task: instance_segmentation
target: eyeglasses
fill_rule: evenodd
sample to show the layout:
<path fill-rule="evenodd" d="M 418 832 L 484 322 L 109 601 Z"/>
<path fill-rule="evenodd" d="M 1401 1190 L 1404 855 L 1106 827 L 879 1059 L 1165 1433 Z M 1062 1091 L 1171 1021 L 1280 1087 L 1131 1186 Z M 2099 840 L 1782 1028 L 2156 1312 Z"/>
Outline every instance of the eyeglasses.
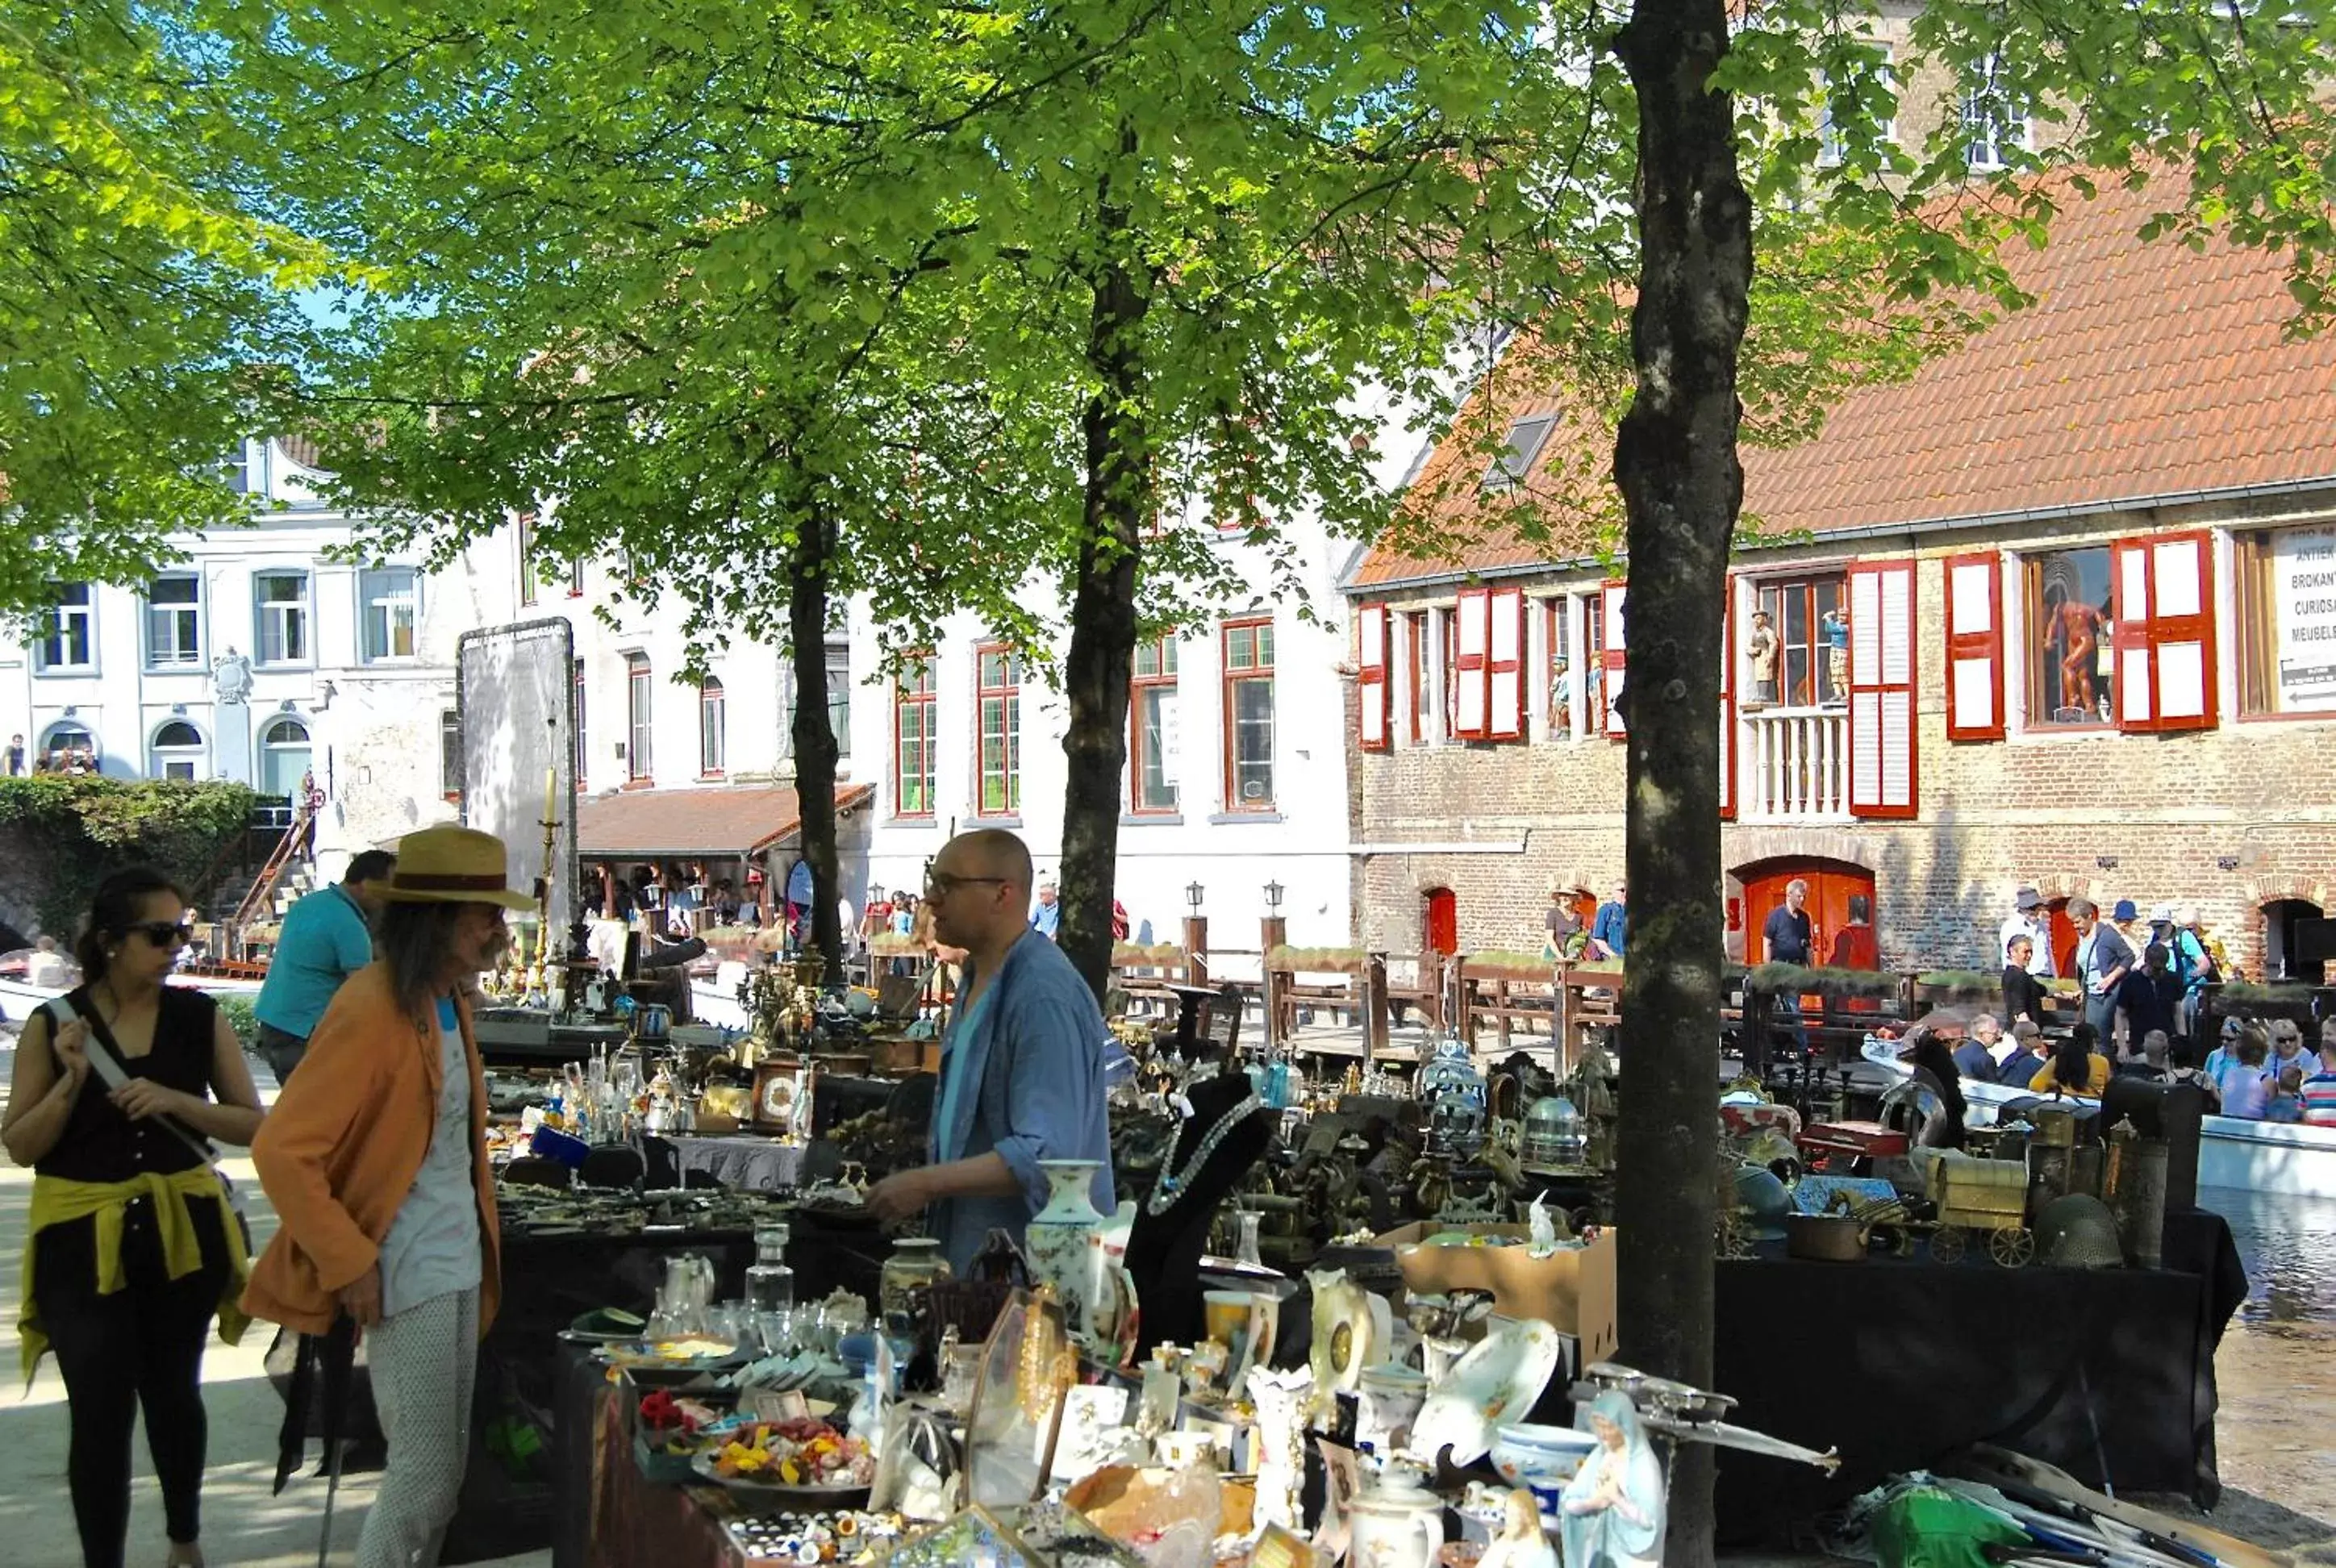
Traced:
<path fill-rule="evenodd" d="M 126 928 L 125 934 L 141 934 L 151 944 L 159 948 L 177 948 L 186 946 L 193 940 L 194 933 L 190 924 L 158 920 L 136 923 Z"/>
<path fill-rule="evenodd" d="M 983 884 L 1004 886 L 1009 884 L 1010 879 L 993 876 L 959 876 L 935 872 L 928 874 L 925 886 L 927 897 L 944 896 L 962 886 Z"/>

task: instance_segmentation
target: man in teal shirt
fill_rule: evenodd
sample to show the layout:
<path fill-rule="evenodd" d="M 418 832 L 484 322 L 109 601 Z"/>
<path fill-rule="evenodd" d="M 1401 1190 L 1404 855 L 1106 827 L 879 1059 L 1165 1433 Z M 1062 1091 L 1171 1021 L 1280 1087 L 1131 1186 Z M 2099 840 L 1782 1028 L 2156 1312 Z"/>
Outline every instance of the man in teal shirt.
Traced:
<path fill-rule="evenodd" d="M 1035 932 L 1028 921 L 1033 876 L 1030 852 L 1019 838 L 1002 830 L 978 830 L 952 838 L 934 861 L 926 889 L 937 942 L 967 951 L 943 1058 L 926 1164 L 889 1176 L 870 1191 L 869 1208 L 887 1222 L 926 1210 L 928 1230 L 960 1274 L 993 1228 L 1005 1228 L 1017 1242 L 1048 1196 L 1041 1161 L 1069 1159 L 1101 1161 L 1092 1197 L 1105 1214 L 1114 1210 L 1106 1099 L 1110 1039 L 1093 993 L 1056 944 Z"/>
<path fill-rule="evenodd" d="M 341 883 L 314 891 L 296 902 L 286 916 L 255 1010 L 259 1027 L 258 1049 L 282 1086 L 305 1054 L 307 1041 L 346 978 L 374 961 L 371 920 L 379 914 L 395 862 L 389 852 L 365 851 L 351 859 Z"/>

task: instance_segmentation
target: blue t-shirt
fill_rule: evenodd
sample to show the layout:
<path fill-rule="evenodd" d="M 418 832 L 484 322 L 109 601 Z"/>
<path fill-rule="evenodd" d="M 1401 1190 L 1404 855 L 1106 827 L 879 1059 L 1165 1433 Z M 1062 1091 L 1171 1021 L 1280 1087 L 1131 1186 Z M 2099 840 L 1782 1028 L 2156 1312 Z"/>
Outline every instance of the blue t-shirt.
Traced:
<path fill-rule="evenodd" d="M 964 1044 L 988 1012 L 996 988 L 994 984 L 983 988 L 980 993 L 951 1020 L 947 1037 L 944 1072 L 935 1135 L 945 1143 L 938 1151 L 938 1161 L 945 1162 L 962 1157 L 962 1149 L 945 1146 L 956 1122 L 955 1113 L 960 1100 L 966 1076 Z"/>
<path fill-rule="evenodd" d="M 1591 932 L 1591 939 L 1601 943 L 1614 954 L 1619 955 L 1624 953 L 1627 932 L 1627 912 L 1624 904 L 1610 901 L 1601 905 L 1596 911 Z"/>
<path fill-rule="evenodd" d="M 258 1021 L 302 1039 L 308 1038 L 346 979 L 374 961 L 373 939 L 361 909 L 345 887 L 337 884 L 303 896 L 287 913 L 254 1010 Z"/>
<path fill-rule="evenodd" d="M 1036 906 L 1029 923 L 1031 929 L 1052 940 L 1058 938 L 1061 916 L 1061 907 L 1059 902 L 1052 904 L 1041 903 Z"/>

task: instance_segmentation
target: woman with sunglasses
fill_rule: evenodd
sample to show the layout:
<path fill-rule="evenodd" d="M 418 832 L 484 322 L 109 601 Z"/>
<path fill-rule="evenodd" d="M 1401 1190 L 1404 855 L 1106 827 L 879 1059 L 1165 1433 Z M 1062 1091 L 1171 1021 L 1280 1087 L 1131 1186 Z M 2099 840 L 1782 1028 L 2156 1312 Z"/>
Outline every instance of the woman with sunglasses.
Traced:
<path fill-rule="evenodd" d="M 99 885 L 76 954 L 85 983 L 29 1020 L 19 1043 L 1 1140 L 13 1159 L 35 1170 L 19 1321 L 25 1374 L 54 1349 L 69 1398 L 69 1490 L 87 1568 L 119 1568 L 125 1557 L 133 1424 L 141 1406 L 164 1505 L 170 1564 L 200 1564 L 199 1513 L 207 1432 L 200 1375 L 205 1339 L 215 1314 L 231 1344 L 247 1320 L 236 1305 L 246 1271 L 243 1239 L 219 1174 L 198 1150 L 201 1139 L 248 1145 L 263 1116 L 238 1037 L 209 995 L 165 983 L 190 936 L 180 891 L 157 870 L 120 870 Z M 118 1064 L 123 1081 L 111 1088 L 92 1057 Z"/>

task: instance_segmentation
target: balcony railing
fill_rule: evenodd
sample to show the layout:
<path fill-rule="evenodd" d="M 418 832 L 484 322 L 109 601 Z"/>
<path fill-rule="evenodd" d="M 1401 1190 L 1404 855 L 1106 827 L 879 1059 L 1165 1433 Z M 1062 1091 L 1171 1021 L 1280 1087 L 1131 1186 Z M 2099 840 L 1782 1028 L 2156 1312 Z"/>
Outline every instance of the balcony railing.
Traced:
<path fill-rule="evenodd" d="M 1848 753 L 1845 709 L 1835 707 L 1766 708 L 1742 713 L 1738 753 L 1741 819 L 1755 822 L 1802 822 L 1845 820 L 1848 814 Z"/>

